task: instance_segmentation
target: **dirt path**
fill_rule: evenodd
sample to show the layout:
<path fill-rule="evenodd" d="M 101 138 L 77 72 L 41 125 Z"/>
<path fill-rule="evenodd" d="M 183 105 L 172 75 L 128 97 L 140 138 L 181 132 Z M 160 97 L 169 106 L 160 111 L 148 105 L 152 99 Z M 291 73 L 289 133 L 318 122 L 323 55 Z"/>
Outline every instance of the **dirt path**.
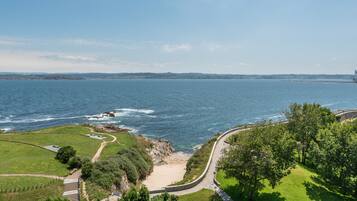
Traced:
<path fill-rule="evenodd" d="M 91 162 L 94 163 L 99 159 L 102 152 L 105 147 L 108 143 L 114 143 L 117 139 L 116 137 L 110 134 L 102 133 L 98 133 L 100 134 L 110 136 L 113 138 L 112 141 L 103 141 L 100 145 L 100 146 L 94 156 L 92 157 Z"/>

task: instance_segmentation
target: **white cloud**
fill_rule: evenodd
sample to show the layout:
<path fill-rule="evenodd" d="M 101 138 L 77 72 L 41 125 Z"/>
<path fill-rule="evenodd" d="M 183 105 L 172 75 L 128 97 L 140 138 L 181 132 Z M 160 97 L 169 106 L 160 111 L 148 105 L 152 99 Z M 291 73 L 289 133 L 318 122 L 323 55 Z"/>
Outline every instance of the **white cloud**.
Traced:
<path fill-rule="evenodd" d="M 192 47 L 191 45 L 187 43 L 182 43 L 184 44 L 166 44 L 162 45 L 161 49 L 165 52 L 170 53 L 180 51 L 189 51 L 193 48 Z"/>
<path fill-rule="evenodd" d="M 43 57 L 51 60 L 66 61 L 71 62 L 75 62 L 75 63 L 79 62 L 90 63 L 95 62 L 98 60 L 94 57 L 85 56 L 75 55 L 71 55 L 55 54 L 52 54 L 48 55 L 41 56 Z"/>
<path fill-rule="evenodd" d="M 0 46 L 12 46 L 23 45 L 27 43 L 28 43 L 28 41 L 24 39 L 14 38 L 12 38 L 0 37 Z"/>
<path fill-rule="evenodd" d="M 43 52 L 8 52 L 0 51 L 0 72 L 72 72 L 165 72 L 177 67 L 180 64 L 176 62 L 156 62 L 146 63 L 144 62 L 120 59 L 116 57 L 97 57 L 59 53 Z"/>
<path fill-rule="evenodd" d="M 112 42 L 102 41 L 88 39 L 80 38 L 74 38 L 70 39 L 65 39 L 61 41 L 67 44 L 83 46 L 88 46 L 105 47 L 112 47 L 115 45 Z"/>

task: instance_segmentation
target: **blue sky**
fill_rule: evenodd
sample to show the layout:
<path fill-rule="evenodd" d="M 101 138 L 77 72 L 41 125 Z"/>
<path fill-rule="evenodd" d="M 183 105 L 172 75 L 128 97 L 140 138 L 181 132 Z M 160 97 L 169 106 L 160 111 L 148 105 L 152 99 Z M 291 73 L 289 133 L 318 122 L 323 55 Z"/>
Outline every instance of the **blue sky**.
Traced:
<path fill-rule="evenodd" d="M 298 0 L 294 1 L 256 0 L 164 0 L 160 1 L 78 0 L 45 1 L 37 0 L 26 1 L 12 0 L 2 0 L 0 4 L 0 72 L 15 72 L 193 72 L 216 73 L 261 74 L 296 73 L 352 73 L 357 63 L 357 1 L 351 0 Z"/>

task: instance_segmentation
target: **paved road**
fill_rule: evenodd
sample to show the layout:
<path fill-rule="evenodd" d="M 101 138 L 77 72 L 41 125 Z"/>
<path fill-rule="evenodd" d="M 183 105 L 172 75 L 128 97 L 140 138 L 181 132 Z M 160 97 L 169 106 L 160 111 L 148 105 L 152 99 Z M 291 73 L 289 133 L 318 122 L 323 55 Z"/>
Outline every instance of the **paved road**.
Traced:
<path fill-rule="evenodd" d="M 227 138 L 243 130 L 242 128 L 242 130 L 234 131 L 228 133 L 219 140 L 216 145 L 213 155 L 212 160 L 209 166 L 208 172 L 207 173 L 201 182 L 195 186 L 189 189 L 179 191 L 171 192 L 170 193 L 170 194 L 179 195 L 183 195 L 192 193 L 205 189 L 217 190 L 217 186 L 214 183 L 214 181 L 215 173 L 218 162 L 222 155 L 224 150 L 230 145 L 224 142 L 228 139 Z"/>

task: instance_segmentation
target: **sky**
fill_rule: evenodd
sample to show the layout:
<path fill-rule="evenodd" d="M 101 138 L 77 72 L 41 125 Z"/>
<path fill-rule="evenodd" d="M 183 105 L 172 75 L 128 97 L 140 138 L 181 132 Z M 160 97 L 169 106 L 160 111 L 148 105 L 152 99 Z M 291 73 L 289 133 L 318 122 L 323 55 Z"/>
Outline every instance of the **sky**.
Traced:
<path fill-rule="evenodd" d="M 21 0 L 0 0 L 0 72 L 181 72 L 221 73 L 238 74 L 278 74 L 295 73 L 318 74 L 351 74 L 357 66 L 357 1 L 353 0 L 230 0 L 107 0 L 50 0 L 46 1 L 38 0 L 25 1 Z"/>

